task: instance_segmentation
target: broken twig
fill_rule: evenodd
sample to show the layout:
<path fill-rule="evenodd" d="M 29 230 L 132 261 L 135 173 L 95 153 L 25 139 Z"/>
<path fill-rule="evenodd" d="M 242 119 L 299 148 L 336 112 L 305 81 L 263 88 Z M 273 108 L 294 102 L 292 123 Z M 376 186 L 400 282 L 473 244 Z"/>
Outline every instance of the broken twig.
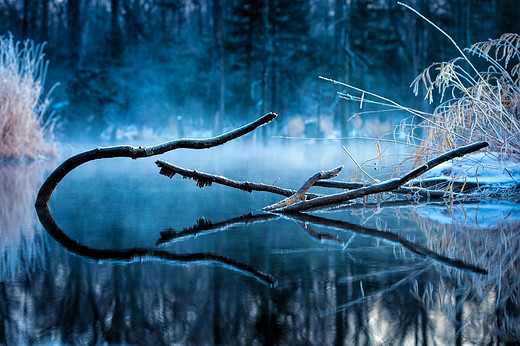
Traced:
<path fill-rule="evenodd" d="M 337 176 L 339 172 L 343 169 L 343 165 L 336 168 L 328 171 L 322 171 L 316 173 L 307 180 L 298 191 L 289 197 L 281 201 L 271 205 L 263 208 L 264 211 L 268 211 L 278 209 L 295 203 L 304 199 L 305 199 L 306 193 L 318 180 L 327 179 Z"/>

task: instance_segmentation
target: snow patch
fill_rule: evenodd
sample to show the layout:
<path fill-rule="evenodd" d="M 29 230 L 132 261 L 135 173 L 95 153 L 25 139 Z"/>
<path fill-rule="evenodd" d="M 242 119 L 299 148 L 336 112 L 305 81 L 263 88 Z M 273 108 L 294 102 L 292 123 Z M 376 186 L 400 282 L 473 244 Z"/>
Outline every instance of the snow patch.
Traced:
<path fill-rule="evenodd" d="M 498 160 L 499 154 L 491 152 L 492 153 L 477 153 L 469 154 L 463 157 L 454 159 L 444 163 L 430 170 L 423 175 L 421 181 L 425 182 L 432 181 L 441 181 L 466 183 L 473 183 L 479 186 L 483 186 L 491 188 L 511 188 L 520 187 L 520 163 Z"/>

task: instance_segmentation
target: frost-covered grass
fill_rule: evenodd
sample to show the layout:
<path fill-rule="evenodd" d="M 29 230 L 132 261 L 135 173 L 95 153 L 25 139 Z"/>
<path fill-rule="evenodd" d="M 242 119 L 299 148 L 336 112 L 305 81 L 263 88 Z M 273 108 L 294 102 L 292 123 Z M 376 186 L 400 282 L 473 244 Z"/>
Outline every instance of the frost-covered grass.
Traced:
<path fill-rule="evenodd" d="M 397 166 L 396 172 L 406 163 L 410 161 L 417 165 L 443 153 L 461 146 L 484 140 L 490 144 L 483 152 L 486 160 L 465 157 L 457 163 L 461 168 L 445 166 L 454 164 L 451 161 L 441 168 L 450 174 L 440 177 L 465 185 L 468 180 L 475 180 L 477 184 L 485 189 L 501 188 L 503 192 L 507 192 L 505 188 L 520 186 L 519 174 L 520 168 L 520 34 L 504 34 L 500 38 L 474 44 L 464 51 L 457 47 L 461 55 L 446 62 L 436 63 L 425 69 L 412 83 L 416 95 L 424 87 L 427 101 L 439 103 L 432 113 L 425 112 L 402 105 L 390 99 L 350 85 L 324 78 L 352 90 L 352 94 L 340 93 L 340 97 L 359 102 L 361 108 L 367 103 L 378 105 L 391 111 L 405 112 L 410 115 L 396 127 L 393 143 L 410 148 L 411 154 Z M 480 72 L 471 61 L 470 55 L 488 66 Z M 509 181 L 496 184 L 497 177 L 490 175 L 493 170 L 501 179 L 504 175 Z M 454 174 L 458 170 L 461 174 Z"/>
<path fill-rule="evenodd" d="M 414 125 L 413 132 L 419 127 L 424 128 L 424 137 L 415 153 L 417 159 L 422 160 L 424 156 L 435 154 L 439 151 L 447 151 L 459 146 L 479 141 L 487 141 L 490 145 L 488 151 L 496 154 L 499 161 L 507 161 L 520 162 L 520 34 L 504 34 L 500 38 L 474 44 L 465 51 L 470 54 L 484 59 L 489 64 L 486 71 L 478 71 L 466 56 L 458 57 L 447 62 L 433 64 L 417 77 L 413 83 L 414 91 L 418 93 L 421 86 L 425 87 L 427 99 L 432 103 L 437 92 L 440 104 L 435 108 L 434 112 L 418 125 Z"/>
<path fill-rule="evenodd" d="M 22 43 L 13 41 L 12 36 L 6 37 L 0 36 L 0 160 L 11 159 L 31 159 L 54 154 L 54 147 L 51 140 L 53 121 L 48 121 L 46 125 L 42 123 L 50 103 L 49 98 L 43 95 L 44 89 L 43 87 L 47 65 L 44 58 L 43 45 L 35 45 L 33 41 L 28 40 Z"/>

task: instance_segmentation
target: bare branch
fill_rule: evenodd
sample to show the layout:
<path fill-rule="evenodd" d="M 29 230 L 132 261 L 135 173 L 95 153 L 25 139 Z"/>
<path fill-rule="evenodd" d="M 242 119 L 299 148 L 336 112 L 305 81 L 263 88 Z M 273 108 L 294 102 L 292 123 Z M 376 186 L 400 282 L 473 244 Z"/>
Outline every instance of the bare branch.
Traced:
<path fill-rule="evenodd" d="M 463 156 L 467 154 L 481 149 L 488 146 L 488 142 L 479 142 L 452 150 L 433 159 L 414 169 L 400 178 L 392 179 L 376 184 L 341 193 L 320 197 L 311 200 L 299 202 L 273 211 L 277 212 L 292 213 L 331 205 L 344 203 L 350 200 L 374 194 L 392 191 L 399 188 L 406 183 L 438 165 L 454 158 Z"/>
<path fill-rule="evenodd" d="M 268 113 L 253 122 L 224 134 L 215 137 L 204 139 L 179 139 L 153 146 L 138 146 L 140 147 L 126 146 L 100 147 L 80 153 L 69 158 L 53 171 L 42 185 L 39 191 L 36 201 L 36 206 L 43 206 L 48 204 L 51 195 L 59 182 L 70 172 L 79 166 L 90 161 L 101 159 L 120 157 L 128 157 L 134 159 L 148 157 L 162 154 L 172 150 L 181 148 L 194 149 L 204 149 L 217 146 L 242 136 L 271 121 L 278 116 L 274 113 Z"/>
<path fill-rule="evenodd" d="M 446 191 L 440 190 L 434 190 L 413 186 L 415 187 L 403 187 L 390 191 L 394 193 L 405 194 L 418 195 L 425 198 L 441 198 L 446 195 Z M 331 188 L 336 188 L 340 189 L 349 190 L 357 189 L 369 186 L 369 185 L 361 183 L 346 182 L 334 181 L 318 181 L 313 185 L 316 186 Z"/>
<path fill-rule="evenodd" d="M 213 183 L 215 183 L 242 190 L 247 192 L 258 191 L 268 192 L 288 197 L 296 193 L 296 190 L 282 188 L 274 185 L 268 185 L 266 184 L 253 182 L 232 180 L 226 177 L 193 170 L 186 169 L 161 160 L 156 161 L 156 163 L 159 168 L 161 168 L 160 173 L 161 174 L 171 178 L 176 174 L 180 175 L 187 178 L 191 178 L 197 181 L 197 186 L 201 187 L 209 186 Z M 307 194 L 308 199 L 319 197 L 321 195 L 315 194 Z"/>

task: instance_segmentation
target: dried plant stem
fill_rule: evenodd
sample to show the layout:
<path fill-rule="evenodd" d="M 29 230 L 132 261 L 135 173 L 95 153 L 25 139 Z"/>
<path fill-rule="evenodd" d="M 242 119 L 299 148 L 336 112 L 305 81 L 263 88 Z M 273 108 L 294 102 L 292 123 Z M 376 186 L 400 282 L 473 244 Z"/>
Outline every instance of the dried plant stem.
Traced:
<path fill-rule="evenodd" d="M 354 157 L 347 149 L 345 146 L 342 146 L 343 149 L 348 155 L 361 172 L 367 176 L 374 182 L 379 182 L 379 181 L 375 179 L 367 172 L 363 169 L 363 168 L 357 161 Z"/>
<path fill-rule="evenodd" d="M 477 69 L 474 66 L 469 60 L 461 49 L 450 35 L 449 35 L 437 25 L 423 15 L 419 12 L 410 6 L 406 4 L 401 2 L 396 2 L 400 5 L 410 10 L 431 25 L 449 39 L 450 41 L 456 48 L 459 52 L 463 58 L 477 74 L 478 75 L 480 76 Z"/>
<path fill-rule="evenodd" d="M 69 158 L 53 171 L 42 185 L 39 191 L 36 202 L 36 206 L 43 206 L 48 204 L 51 195 L 59 182 L 70 172 L 79 166 L 90 161 L 101 159 L 120 157 L 128 157 L 134 159 L 148 157 L 162 154 L 172 150 L 181 148 L 194 149 L 204 149 L 214 147 L 220 145 L 249 133 L 259 127 L 268 123 L 278 116 L 274 113 L 269 113 L 248 124 L 224 134 L 215 137 L 204 139 L 181 139 L 175 140 L 154 146 L 145 147 L 141 146 L 137 147 L 127 146 L 100 147 L 80 153 Z"/>
<path fill-rule="evenodd" d="M 439 127 L 439 124 L 426 117 L 426 113 L 422 112 L 416 110 L 402 105 L 392 100 L 387 98 L 365 90 L 359 88 L 352 85 L 341 82 L 336 80 L 321 76 L 319 78 L 332 83 L 340 85 L 371 96 L 382 100 L 389 103 L 393 107 L 397 107 L 395 108 L 401 109 L 419 118 L 435 127 Z M 445 131 L 450 133 L 455 136 L 463 138 L 463 137 L 450 129 L 444 128 Z"/>

